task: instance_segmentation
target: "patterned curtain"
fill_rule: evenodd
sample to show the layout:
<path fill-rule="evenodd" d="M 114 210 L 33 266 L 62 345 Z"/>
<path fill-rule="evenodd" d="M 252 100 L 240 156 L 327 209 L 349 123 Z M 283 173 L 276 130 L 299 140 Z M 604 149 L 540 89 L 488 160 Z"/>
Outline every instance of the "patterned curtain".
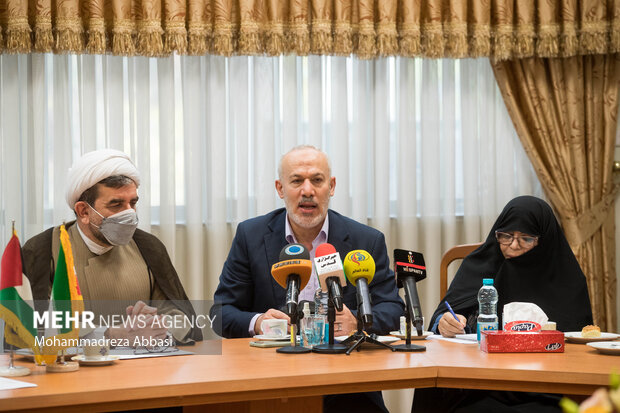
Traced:
<path fill-rule="evenodd" d="M 525 59 L 495 63 L 493 68 L 498 85 L 524 148 L 533 165 L 546 194 L 557 213 L 568 240 L 587 278 L 594 320 L 604 331 L 615 331 L 617 323 L 616 305 L 615 234 L 615 198 L 618 188 L 613 175 L 613 160 L 618 108 L 618 97 L 620 77 L 620 62 L 617 55 L 599 55 L 595 56 L 579 56 L 561 59 Z"/>
<path fill-rule="evenodd" d="M 11 53 L 42 52 L 161 56 L 176 52 L 180 54 L 252 55 L 309 54 L 357 55 L 362 58 L 394 55 L 439 58 L 489 57 L 495 60 L 529 57 L 564 57 L 576 55 L 613 53 L 620 50 L 620 0 L 570 0 L 267 0 L 0 0 L 0 50 Z"/>

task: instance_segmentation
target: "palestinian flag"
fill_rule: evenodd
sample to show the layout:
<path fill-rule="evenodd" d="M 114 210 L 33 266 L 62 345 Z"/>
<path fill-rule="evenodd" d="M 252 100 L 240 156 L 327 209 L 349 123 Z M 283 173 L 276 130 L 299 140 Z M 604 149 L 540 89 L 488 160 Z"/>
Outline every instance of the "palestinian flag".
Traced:
<path fill-rule="evenodd" d="M 33 311 L 33 298 L 29 281 L 23 273 L 21 250 L 17 232 L 13 228 L 13 234 L 4 251 L 0 265 L 0 316 L 5 322 L 5 342 L 20 348 L 27 348 L 34 349 L 35 339 L 38 331 L 34 328 Z"/>
<path fill-rule="evenodd" d="M 56 268 L 50 299 L 50 311 L 61 311 L 63 315 L 61 323 L 64 325 L 64 315 L 69 315 L 74 318 L 76 312 L 81 314 L 84 309 L 83 298 L 79 287 L 74 265 L 72 250 L 69 236 L 64 225 L 60 225 L 60 245 Z M 56 338 L 60 341 L 79 338 L 79 327 L 74 326 L 72 321 L 70 326 L 61 329 L 52 333 L 51 336 Z M 53 363 L 59 351 L 64 350 L 68 346 L 47 346 L 41 349 L 41 351 L 47 364 Z M 45 338 L 51 337 L 46 331 Z"/>

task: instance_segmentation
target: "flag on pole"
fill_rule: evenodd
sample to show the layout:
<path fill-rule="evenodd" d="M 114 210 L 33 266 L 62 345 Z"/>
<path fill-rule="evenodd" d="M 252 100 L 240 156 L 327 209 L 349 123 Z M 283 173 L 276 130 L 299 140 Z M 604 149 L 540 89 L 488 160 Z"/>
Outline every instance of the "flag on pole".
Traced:
<path fill-rule="evenodd" d="M 74 317 L 76 313 L 82 313 L 84 309 L 83 297 L 80 290 L 74 265 L 74 262 L 70 240 L 64 225 L 60 225 L 60 245 L 59 252 L 50 299 L 50 311 L 61 311 L 63 315 L 62 320 L 62 324 L 64 324 L 64 318 L 68 315 Z M 53 334 L 52 338 L 57 338 L 52 342 L 65 342 L 69 340 L 79 338 L 79 328 L 72 321 L 69 326 L 65 325 Z M 43 351 L 45 363 L 49 364 L 54 362 L 59 351 L 66 349 L 69 345 L 47 345 Z M 46 331 L 46 342 L 49 337 Z"/>
<path fill-rule="evenodd" d="M 13 233 L 3 253 L 0 265 L 0 316 L 5 322 L 5 342 L 20 348 L 34 348 L 37 331 L 34 327 L 33 312 L 33 300 L 31 288 L 28 278 L 23 273 L 21 249 L 17 233 L 13 227 Z"/>

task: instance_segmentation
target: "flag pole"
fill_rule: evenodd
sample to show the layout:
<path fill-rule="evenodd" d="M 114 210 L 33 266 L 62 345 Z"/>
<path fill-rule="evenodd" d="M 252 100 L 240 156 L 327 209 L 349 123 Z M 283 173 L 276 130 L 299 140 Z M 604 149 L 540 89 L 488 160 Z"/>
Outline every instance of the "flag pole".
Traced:
<path fill-rule="evenodd" d="M 56 358 L 54 362 L 46 365 L 46 372 L 62 373 L 75 371 L 79 370 L 79 364 L 75 361 L 67 361 L 65 358 L 66 348 L 61 348 L 56 353 Z M 73 269 L 72 255 L 69 237 L 65 229 L 65 223 L 63 219 L 63 223 L 60 228 L 60 239 L 61 243 L 60 248 L 66 264 L 67 257 L 69 257 L 71 264 L 66 266 L 68 266 Z M 58 278 L 58 264 L 54 279 Z M 54 284 L 52 288 L 52 297 L 55 293 Z M 73 299 L 71 297 L 71 303 L 73 303 Z M 64 244 L 66 240 L 67 245 Z"/>
<path fill-rule="evenodd" d="M 16 366 L 14 363 L 14 358 L 15 350 L 11 348 L 9 360 L 9 365 L 6 367 L 0 367 L 0 376 L 5 377 L 14 377 L 30 375 L 32 371 L 28 367 L 22 366 Z"/>
<path fill-rule="evenodd" d="M 31 371 L 28 367 L 22 366 L 15 366 L 14 362 L 15 356 L 15 346 L 11 345 L 4 340 L 3 340 L 6 344 L 10 346 L 9 361 L 9 365 L 6 367 L 0 367 L 0 376 L 7 377 L 16 377 L 30 375 Z M 15 220 L 12 220 L 12 226 L 11 239 L 15 233 Z M 5 323 L 5 330 L 7 327 Z"/>
<path fill-rule="evenodd" d="M 49 372 L 57 373 L 70 372 L 79 370 L 79 363 L 72 361 L 66 361 L 65 356 L 65 349 L 59 351 L 60 355 L 57 358 L 55 362 L 46 366 L 46 371 Z"/>

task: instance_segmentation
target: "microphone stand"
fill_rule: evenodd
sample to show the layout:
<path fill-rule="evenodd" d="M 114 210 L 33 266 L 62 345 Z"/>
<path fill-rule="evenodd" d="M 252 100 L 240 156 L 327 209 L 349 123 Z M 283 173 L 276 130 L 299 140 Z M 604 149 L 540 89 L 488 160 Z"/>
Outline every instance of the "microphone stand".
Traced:
<path fill-rule="evenodd" d="M 359 351 L 362 343 L 366 342 L 378 345 L 389 349 L 392 351 L 396 350 L 391 346 L 378 340 L 376 334 L 372 334 L 368 335 L 363 331 L 363 322 L 361 316 L 361 303 L 358 303 L 357 320 L 357 331 L 352 335 L 342 342 L 343 345 L 347 345 L 353 343 L 344 354 L 350 355 L 352 351 L 356 349 Z"/>
<path fill-rule="evenodd" d="M 328 309 L 327 320 L 329 325 L 328 332 L 328 343 L 319 345 L 313 347 L 313 352 L 321 353 L 326 354 L 336 354 L 345 353 L 348 347 L 346 345 L 334 342 L 334 327 L 336 316 L 335 306 L 334 306 L 332 293 L 330 288 L 329 290 Z"/>
<path fill-rule="evenodd" d="M 292 327 L 291 336 L 291 344 L 287 346 L 276 349 L 276 352 L 280 353 L 289 354 L 297 354 L 308 353 L 312 350 L 297 344 L 298 321 L 303 317 L 303 313 L 300 315 L 298 315 L 298 311 L 294 311 L 293 313 L 289 315 L 291 322 L 291 329 Z"/>
<path fill-rule="evenodd" d="M 405 333 L 406 337 L 405 344 L 396 345 L 392 347 L 396 351 L 404 352 L 425 351 L 427 347 L 419 345 L 411 344 L 411 313 L 409 310 L 409 306 L 407 306 L 405 312 L 406 322 L 406 326 Z"/>

